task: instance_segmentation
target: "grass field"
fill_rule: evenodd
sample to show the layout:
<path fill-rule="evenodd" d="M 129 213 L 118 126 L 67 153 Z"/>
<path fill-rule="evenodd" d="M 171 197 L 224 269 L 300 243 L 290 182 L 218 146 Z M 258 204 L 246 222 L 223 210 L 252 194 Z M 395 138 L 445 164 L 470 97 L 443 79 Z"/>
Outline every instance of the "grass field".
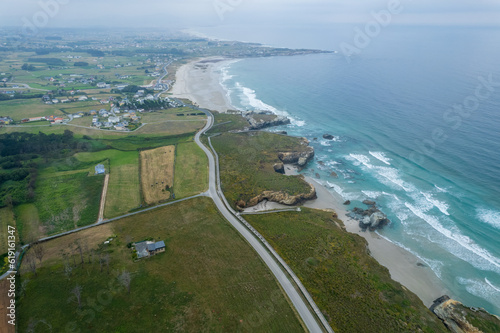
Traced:
<path fill-rule="evenodd" d="M 171 195 L 171 189 L 174 183 L 175 146 L 166 146 L 150 150 L 142 151 L 140 153 L 141 172 L 140 176 L 141 180 L 141 186 L 143 198 L 147 205 L 169 199 Z"/>
<path fill-rule="evenodd" d="M 139 160 L 139 153 L 136 151 L 122 151 L 110 149 L 94 152 L 88 152 L 75 154 L 74 158 L 82 164 L 90 164 L 92 170 L 97 163 L 101 163 L 105 160 L 108 166 L 107 170 L 110 174 L 104 214 L 106 218 L 114 217 L 127 212 L 132 209 L 137 208 L 140 204 Z"/>
<path fill-rule="evenodd" d="M 310 187 L 300 176 L 286 176 L 276 173 L 273 168 L 274 163 L 279 162 L 278 152 L 299 151 L 305 148 L 300 142 L 299 138 L 284 136 L 265 132 L 236 133 L 227 133 L 217 136 L 211 139 L 220 159 L 221 182 L 222 188 L 229 203 L 234 206 L 237 201 L 242 200 L 246 202 L 266 190 L 277 191 L 283 191 L 291 195 L 310 192 Z"/>
<path fill-rule="evenodd" d="M 0 240 L 1 238 L 0 247 L 0 255 L 6 253 L 8 250 L 8 242 L 7 244 L 9 226 L 16 227 L 13 211 L 9 206 L 4 208 L 0 208 Z M 4 263 L 0 262 L 0 266 Z"/>
<path fill-rule="evenodd" d="M 298 276 L 328 320 L 334 332 L 382 332 L 447 332 L 441 321 L 426 308 L 417 296 L 390 278 L 389 272 L 367 253 L 365 240 L 357 235 L 347 233 L 341 228 L 342 222 L 333 218 L 330 212 L 302 208 L 302 212 L 288 212 L 265 215 L 249 215 L 245 217 L 270 243 Z"/>
<path fill-rule="evenodd" d="M 40 221 L 47 231 L 47 234 L 52 234 L 73 229 L 77 227 L 87 225 L 96 222 L 99 208 L 99 202 L 103 184 L 104 176 L 89 176 L 87 171 L 81 173 L 56 175 L 49 177 L 39 177 L 37 181 L 36 191 L 36 205 L 38 209 Z"/>
<path fill-rule="evenodd" d="M 218 113 L 214 112 L 214 124 L 212 128 L 207 133 L 221 133 L 226 132 L 232 130 L 241 130 L 249 125 L 248 121 L 240 115 L 234 114 L 230 114 Z"/>
<path fill-rule="evenodd" d="M 20 121 L 20 120 L 25 118 L 36 117 L 54 115 L 63 115 L 63 111 L 59 110 L 60 105 L 49 105 L 42 103 L 40 99 L 24 99 L 20 100 L 0 101 L 0 108 L 2 116 L 9 116 L 16 121 Z"/>
<path fill-rule="evenodd" d="M 112 157 L 110 163 L 110 177 L 108 185 L 104 215 L 107 218 L 113 217 L 127 212 L 132 209 L 136 208 L 141 204 L 140 195 L 139 164 L 139 152 L 119 152 L 122 158 Z"/>
<path fill-rule="evenodd" d="M 198 198 L 159 209 L 44 243 L 47 254 L 36 278 L 23 266 L 19 286 L 28 281 L 24 292 L 20 293 L 17 305 L 19 332 L 25 332 L 31 323 L 41 332 L 46 330 L 46 324 L 50 325 L 53 332 L 65 332 L 68 327 L 83 332 L 188 332 L 304 332 L 302 327 L 271 274 L 255 253 L 228 223 L 221 218 L 211 200 L 207 198 Z M 79 238 L 84 243 L 83 237 L 93 241 L 88 248 L 110 254 L 109 274 L 105 264 L 100 273 L 98 254 L 94 255 L 94 263 L 88 263 L 88 254 L 84 255 L 85 264 L 81 265 L 77 254 L 75 267 L 71 258 L 68 262 L 72 269 L 70 277 L 65 277 L 61 251 L 69 252 Z M 167 246 L 166 252 L 138 262 L 132 260 L 131 252 L 126 245 L 129 241 L 138 241 L 149 237 L 164 240 Z M 124 270 L 131 273 L 130 295 L 119 283 L 117 277 Z M 82 305 L 80 310 L 70 292 L 77 285 L 82 286 Z M 117 237 L 105 248 L 101 243 L 114 233 Z"/>
<path fill-rule="evenodd" d="M 132 133 L 135 135 L 149 135 L 153 134 L 158 135 L 177 135 L 185 133 L 195 133 L 205 125 L 205 120 L 195 120 L 191 121 L 166 121 L 154 123 L 149 123 L 145 125 Z"/>
<path fill-rule="evenodd" d="M 46 235 L 46 230 L 41 224 L 39 219 L 38 210 L 35 204 L 28 203 L 30 204 L 23 204 L 15 207 L 14 210 L 18 232 L 18 234 L 22 243 L 29 243 L 33 240 L 40 238 Z"/>
<path fill-rule="evenodd" d="M 208 160 L 204 152 L 199 148 L 195 142 L 185 143 L 177 145 L 176 156 L 174 186 L 176 198 L 181 198 L 191 196 L 206 191 L 208 188 Z"/>

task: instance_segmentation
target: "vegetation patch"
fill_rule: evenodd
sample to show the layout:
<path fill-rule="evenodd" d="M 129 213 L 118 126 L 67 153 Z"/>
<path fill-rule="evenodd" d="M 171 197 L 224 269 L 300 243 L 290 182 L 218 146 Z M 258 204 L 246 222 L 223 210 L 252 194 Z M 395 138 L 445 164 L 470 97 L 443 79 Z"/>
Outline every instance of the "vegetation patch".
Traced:
<path fill-rule="evenodd" d="M 357 235 L 345 232 L 340 226 L 343 222 L 334 218 L 330 212 L 302 208 L 302 212 L 287 212 L 264 215 L 249 215 L 245 217 L 269 242 L 289 265 L 302 282 L 326 317 L 335 332 L 446 332 L 445 327 L 439 319 L 428 310 L 417 296 L 390 278 L 389 272 L 368 254 L 365 240 Z"/>
<path fill-rule="evenodd" d="M 200 149 L 196 143 L 192 142 L 177 145 L 176 152 L 175 175 L 174 182 L 175 194 L 177 198 L 188 197 L 206 191 L 208 188 L 208 160 L 204 152 Z"/>
<path fill-rule="evenodd" d="M 146 204 L 150 204 L 169 199 L 171 195 L 171 189 L 174 183 L 175 146 L 167 146 L 151 150 L 140 151 L 141 173 L 141 185 L 143 198 Z"/>
<path fill-rule="evenodd" d="M 21 268 L 17 308 L 19 331 L 26 332 L 31 327 L 36 327 L 36 331 L 43 331 L 50 325 L 53 332 L 65 332 L 68 327 L 83 332 L 138 332 L 149 331 L 214 332 L 303 332 L 304 330 L 271 274 L 256 254 L 238 234 L 218 213 L 211 200 L 207 198 L 197 198 L 56 239 L 42 244 L 46 253 L 40 262 L 36 257 L 34 271 L 30 264 L 30 249 Z M 132 261 L 132 250 L 127 247 L 128 243 L 144 240 L 149 237 L 165 240 L 168 249 L 164 254 L 138 261 Z M 112 236 L 117 236 L 108 244 L 102 243 Z"/>
<path fill-rule="evenodd" d="M 16 225 L 13 212 L 11 207 L 6 207 L 4 208 L 0 208 L 0 238 L 1 242 L 0 243 L 0 255 L 6 253 L 8 250 L 8 245 L 7 241 L 9 233 L 8 226 L 16 227 Z M 3 260 L 0 260 L 0 266 L 3 264 Z"/>
<path fill-rule="evenodd" d="M 98 216 L 100 197 L 104 179 L 103 175 L 89 177 L 87 172 L 65 175 L 60 175 L 53 177 L 43 177 L 39 178 L 36 191 L 37 199 L 36 204 L 41 222 L 46 229 L 48 234 L 52 234 L 69 230 L 96 222 Z"/>
<path fill-rule="evenodd" d="M 244 128 L 250 126 L 248 122 L 244 117 L 239 114 L 232 114 L 213 112 L 214 118 L 214 122 L 213 127 L 206 133 L 211 134 L 218 133 L 222 133 L 234 130 L 243 130 Z"/>
<path fill-rule="evenodd" d="M 211 138 L 213 145 L 219 156 L 222 188 L 229 202 L 234 208 L 239 200 L 246 202 L 267 190 L 272 191 L 282 191 L 290 195 L 297 195 L 301 193 L 309 193 L 310 187 L 308 183 L 303 180 L 301 176 L 287 176 L 274 172 L 273 164 L 279 162 L 278 153 L 283 152 L 301 151 L 305 149 L 299 138 L 274 134 L 266 132 L 250 132 L 248 133 L 226 133 Z"/>

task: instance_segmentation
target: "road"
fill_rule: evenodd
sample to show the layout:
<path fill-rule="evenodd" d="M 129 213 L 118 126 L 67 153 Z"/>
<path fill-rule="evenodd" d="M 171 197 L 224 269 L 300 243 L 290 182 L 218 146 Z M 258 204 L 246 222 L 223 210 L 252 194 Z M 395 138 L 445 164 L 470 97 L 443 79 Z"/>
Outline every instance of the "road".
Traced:
<path fill-rule="evenodd" d="M 214 119 L 212 114 L 207 110 L 199 109 L 207 114 L 208 118 L 207 123 L 204 128 L 195 135 L 195 141 L 206 154 L 209 161 L 209 188 L 208 192 L 221 213 L 255 250 L 274 275 L 288 296 L 307 328 L 311 332 L 323 332 L 323 330 L 297 290 L 275 259 L 279 258 L 281 265 L 287 268 L 287 273 L 292 273 L 295 284 L 300 283 L 299 287 L 321 321 L 326 331 L 333 332 L 328 323 L 319 310 L 312 299 L 293 272 L 279 256 L 270 246 L 266 247 L 262 244 L 268 244 L 262 236 L 247 223 L 240 217 L 236 217 L 237 213 L 224 203 L 225 199 L 220 189 L 219 168 L 214 156 L 210 150 L 201 143 L 200 137 L 212 127 Z"/>
<path fill-rule="evenodd" d="M 209 188 L 207 192 L 201 194 L 152 207 L 139 211 L 127 214 L 90 225 L 59 234 L 43 238 L 37 241 L 43 242 L 94 227 L 107 223 L 179 202 L 203 196 L 208 196 L 212 198 L 216 206 L 221 213 L 254 249 L 271 271 L 291 301 L 306 327 L 311 332 L 323 332 L 325 331 L 333 333 L 333 331 L 315 303 L 300 281 L 284 261 L 259 233 L 231 208 L 227 202 L 220 188 L 219 166 L 216 152 L 212 153 L 206 146 L 201 143 L 200 137 L 213 126 L 214 118 L 209 111 L 195 107 L 193 107 L 207 114 L 207 122 L 203 129 L 195 135 L 195 141 L 198 145 L 205 153 L 209 161 Z M 10 273 L 10 271 L 0 276 L 0 280 L 7 277 Z M 304 297 L 317 316 L 311 312 L 303 297 Z M 290 280 L 287 274 L 291 276 L 294 285 Z M 29 246 L 29 244 L 23 246 L 23 249 Z M 300 294 L 297 290 L 296 286 L 300 290 Z M 316 319 L 319 318 L 321 325 Z"/>
<path fill-rule="evenodd" d="M 17 85 L 24 89 L 28 89 L 32 90 L 43 91 L 47 92 L 50 91 L 50 90 L 35 88 L 30 87 L 28 84 L 22 83 L 6 83 L 9 85 Z M 13 89 L 15 89 L 14 87 Z"/>

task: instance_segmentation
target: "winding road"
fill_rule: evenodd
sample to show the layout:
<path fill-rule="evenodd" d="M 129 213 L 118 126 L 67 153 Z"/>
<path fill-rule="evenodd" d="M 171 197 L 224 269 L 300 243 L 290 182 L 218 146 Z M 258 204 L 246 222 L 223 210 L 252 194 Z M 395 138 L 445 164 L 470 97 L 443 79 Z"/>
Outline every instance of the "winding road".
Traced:
<path fill-rule="evenodd" d="M 309 332 L 333 332 L 327 321 L 307 291 L 298 278 L 284 261 L 259 233 L 235 211 L 230 207 L 225 198 L 220 187 L 219 166 L 217 154 L 209 141 L 212 151 L 210 150 L 201 142 L 200 137 L 213 126 L 214 118 L 210 111 L 194 107 L 207 115 L 207 122 L 203 129 L 196 134 L 194 139 L 197 144 L 205 153 L 209 162 L 209 188 L 207 192 L 194 196 L 170 202 L 110 219 L 100 221 L 94 224 L 79 228 L 70 231 L 40 239 L 39 242 L 43 242 L 66 235 L 131 216 L 179 202 L 192 199 L 196 197 L 205 196 L 211 197 L 219 211 L 229 222 L 245 239 L 256 252 L 271 271 L 282 288 L 285 292 L 295 308 Z M 0 276 L 0 280 L 11 274 L 8 272 Z M 29 244 L 23 246 L 25 249 Z"/>
<path fill-rule="evenodd" d="M 281 286 L 288 296 L 307 328 L 311 332 L 321 332 L 325 331 L 333 333 L 333 331 L 312 298 L 290 268 L 262 236 L 232 209 L 227 202 L 221 190 L 220 185 L 218 157 L 215 151 L 211 145 L 214 154 L 206 147 L 201 142 L 200 137 L 213 126 L 214 116 L 207 110 L 196 108 L 206 113 L 208 118 L 207 123 L 204 128 L 195 135 L 195 141 L 206 154 L 209 161 L 209 188 L 208 192 L 220 212 L 254 249 L 271 271 Z M 295 287 L 296 284 L 302 294 L 309 304 L 319 319 L 323 327 L 320 326 L 315 316 L 310 310 L 308 306 Z M 295 282 L 294 286 L 286 274 L 287 272 Z M 280 265 L 287 271 L 285 273 Z"/>

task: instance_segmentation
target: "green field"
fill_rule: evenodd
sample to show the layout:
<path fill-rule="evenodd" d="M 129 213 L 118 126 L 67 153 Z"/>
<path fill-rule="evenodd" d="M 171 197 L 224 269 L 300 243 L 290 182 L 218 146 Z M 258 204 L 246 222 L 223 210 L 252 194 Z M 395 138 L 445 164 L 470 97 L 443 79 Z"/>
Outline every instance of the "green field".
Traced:
<path fill-rule="evenodd" d="M 2 116 L 10 116 L 13 120 L 18 121 L 25 118 L 37 117 L 54 115 L 56 116 L 63 115 L 63 113 L 60 109 L 60 104 L 53 105 L 49 105 L 42 103 L 40 99 L 22 99 L 18 100 L 0 101 L 0 108 Z"/>
<path fill-rule="evenodd" d="M 139 178 L 138 155 L 138 151 L 122 151 L 109 149 L 101 151 L 75 154 L 74 158 L 82 164 L 90 164 L 92 171 L 97 163 L 103 163 L 107 166 L 106 170 L 110 175 L 105 207 L 105 217 L 108 218 L 123 214 L 130 210 L 138 207 L 140 203 Z"/>
<path fill-rule="evenodd" d="M 240 115 L 234 114 L 227 114 L 214 112 L 214 124 L 212 128 L 207 132 L 208 134 L 215 133 L 221 133 L 226 132 L 232 130 L 241 130 L 249 126 L 248 121 Z"/>
<path fill-rule="evenodd" d="M 284 136 L 265 132 L 236 133 L 227 133 L 211 138 L 213 145 L 219 156 L 220 161 L 221 185 L 228 202 L 234 206 L 237 201 L 242 200 L 246 202 L 266 190 L 275 191 L 283 191 L 291 195 L 310 192 L 310 186 L 299 176 L 286 176 L 275 172 L 273 168 L 274 163 L 279 162 L 278 152 L 299 151 L 305 148 L 300 142 L 299 138 Z"/>
<path fill-rule="evenodd" d="M 20 238 L 21 243 L 25 244 L 29 243 L 46 235 L 46 229 L 41 224 L 39 219 L 38 210 L 35 204 L 27 203 L 15 207 L 14 209 L 18 234 Z"/>
<path fill-rule="evenodd" d="M 40 221 L 46 229 L 48 234 L 53 234 L 69 230 L 96 222 L 98 214 L 100 198 L 102 189 L 104 176 L 89 176 L 88 172 L 70 174 L 58 174 L 47 177 L 39 177 L 37 182 L 36 193 L 36 205 L 38 209 Z"/>
<path fill-rule="evenodd" d="M 440 320 L 428 310 L 417 296 L 390 278 L 389 272 L 368 254 L 365 240 L 357 235 L 348 233 L 341 228 L 343 222 L 333 218 L 330 212 L 302 208 L 302 212 L 288 212 L 263 215 L 250 215 L 244 216 L 269 242 L 290 266 L 310 293 L 335 332 L 382 332 L 448 332 Z"/>
<path fill-rule="evenodd" d="M 191 196 L 206 191 L 208 188 L 208 160 L 204 152 L 199 148 L 195 142 L 177 144 L 175 166 L 174 189 L 176 198 L 181 198 Z"/>
<path fill-rule="evenodd" d="M 4 208 L 0 208 L 0 239 L 2 240 L 0 243 L 0 256 L 8 251 L 8 245 L 7 241 L 9 233 L 9 226 L 16 227 L 13 211 L 9 206 Z M 0 267 L 4 263 L 0 262 Z"/>
<path fill-rule="evenodd" d="M 300 332 L 304 331 L 293 311 L 271 274 L 256 254 L 231 226 L 218 213 L 210 198 L 197 198 L 60 238 L 44 244 L 46 251 L 45 258 L 36 278 L 23 264 L 19 286 L 29 279 L 24 292 L 20 292 L 17 304 L 18 328 L 20 332 L 26 332 L 29 325 L 36 326 L 36 332 L 45 332 L 49 324 L 52 332 L 65 332 L 67 327 L 82 332 L 220 332 Z M 125 245 L 131 241 L 142 240 L 149 237 L 166 242 L 166 252 L 137 262 L 132 261 L 132 251 Z M 68 277 L 64 274 L 61 251 L 70 252 L 78 239 L 95 250 L 94 261 L 85 253 L 84 257 L 85 263 L 81 266 L 79 255 L 75 253 L 76 268 L 71 257 L 68 262 L 73 269 Z M 131 273 L 130 295 L 118 281 L 117 277 L 124 270 Z M 77 285 L 82 286 L 82 304 L 80 310 L 70 292 Z M 98 261 L 98 252 L 110 254 L 109 273 L 105 264 L 101 273 Z M 115 233 L 117 237 L 107 247 L 102 246 L 102 242 Z"/>

